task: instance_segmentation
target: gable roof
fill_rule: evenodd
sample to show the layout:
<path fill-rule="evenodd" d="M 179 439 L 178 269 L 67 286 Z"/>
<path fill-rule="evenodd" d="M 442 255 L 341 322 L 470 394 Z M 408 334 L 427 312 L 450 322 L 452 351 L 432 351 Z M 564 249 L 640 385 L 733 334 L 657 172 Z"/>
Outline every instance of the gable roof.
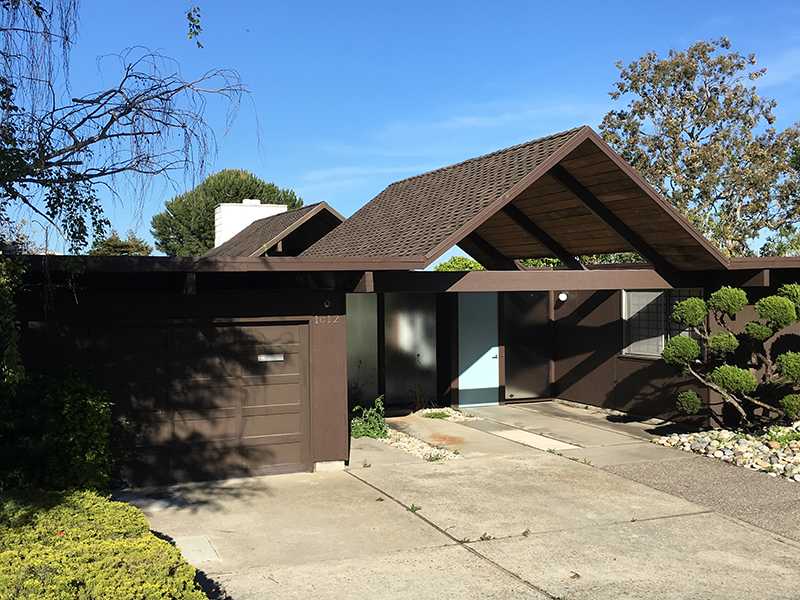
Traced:
<path fill-rule="evenodd" d="M 286 242 L 290 247 L 283 250 L 282 255 L 297 255 L 343 222 L 344 218 L 324 201 L 261 219 L 252 223 L 240 232 L 219 246 L 208 250 L 202 257 L 254 257 L 263 256 L 280 242 Z"/>
<path fill-rule="evenodd" d="M 682 270 L 725 269 L 729 261 L 587 126 L 553 135 L 393 183 L 335 230 L 303 252 L 301 256 L 419 257 L 427 266 L 456 244 L 489 268 L 514 268 L 514 259 L 637 251 L 658 268 Z"/>

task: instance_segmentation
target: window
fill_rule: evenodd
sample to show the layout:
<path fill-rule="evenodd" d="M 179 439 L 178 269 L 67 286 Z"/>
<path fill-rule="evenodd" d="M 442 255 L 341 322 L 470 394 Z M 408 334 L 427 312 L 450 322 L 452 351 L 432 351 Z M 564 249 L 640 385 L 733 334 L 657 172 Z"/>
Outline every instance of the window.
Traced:
<path fill-rule="evenodd" d="M 668 338 L 680 335 L 689 335 L 689 331 L 679 324 L 671 321 L 670 316 L 675 302 L 681 301 L 693 296 L 702 296 L 704 290 L 697 288 L 688 288 L 664 291 L 656 290 L 647 290 L 623 291 L 623 313 L 625 321 L 625 345 L 624 354 L 652 357 L 659 357 Z"/>

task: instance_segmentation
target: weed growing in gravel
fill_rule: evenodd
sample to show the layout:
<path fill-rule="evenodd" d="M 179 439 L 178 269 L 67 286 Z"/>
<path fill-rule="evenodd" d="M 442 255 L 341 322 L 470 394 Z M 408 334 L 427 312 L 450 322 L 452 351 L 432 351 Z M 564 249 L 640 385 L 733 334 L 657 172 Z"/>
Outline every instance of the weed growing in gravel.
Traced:
<path fill-rule="evenodd" d="M 434 411 L 430 412 L 424 413 L 421 415 L 425 418 L 434 419 L 447 419 L 449 415 L 443 411 Z"/>
<path fill-rule="evenodd" d="M 388 435 L 388 427 L 384 415 L 383 397 L 377 397 L 372 408 L 363 408 L 359 406 L 354 407 L 353 412 L 361 410 L 362 414 L 353 418 L 350 424 L 350 435 L 355 438 L 359 438 L 363 436 L 374 438 L 386 438 Z"/>
<path fill-rule="evenodd" d="M 411 507 L 407 508 L 407 510 L 413 513 L 415 513 L 420 510 L 421 510 L 422 506 L 418 506 L 412 503 Z"/>
<path fill-rule="evenodd" d="M 480 537 L 479 539 L 482 541 L 489 541 L 495 538 L 492 537 L 494 536 L 489 535 L 488 533 L 484 532 Z"/>
<path fill-rule="evenodd" d="M 362 468 L 369 468 L 372 466 L 370 462 L 366 459 L 364 459 L 362 463 Z"/>
<path fill-rule="evenodd" d="M 773 427 L 768 430 L 767 434 L 770 440 L 779 442 L 783 448 L 792 441 L 800 440 L 800 432 L 789 430 L 783 430 Z"/>

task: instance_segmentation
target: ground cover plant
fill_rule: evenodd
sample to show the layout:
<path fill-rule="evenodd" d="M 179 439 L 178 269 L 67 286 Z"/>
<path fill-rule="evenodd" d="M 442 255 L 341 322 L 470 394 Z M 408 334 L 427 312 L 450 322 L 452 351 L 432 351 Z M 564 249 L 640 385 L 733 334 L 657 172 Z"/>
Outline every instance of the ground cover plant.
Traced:
<path fill-rule="evenodd" d="M 800 313 L 800 285 L 795 283 L 781 286 L 775 295 L 762 298 L 753 305 L 758 319 L 746 323 L 735 332 L 731 323 L 749 304 L 744 290 L 725 286 L 710 295 L 709 299 L 692 298 L 676 303 L 672 315 L 672 319 L 687 327 L 691 334 L 670 338 L 662 353 L 664 360 L 703 385 L 719 393 L 725 402 L 738 412 L 741 424 L 748 426 L 780 420 L 794 420 L 800 416 L 800 343 L 785 330 L 796 322 Z M 676 404 L 679 409 L 691 415 L 701 409 L 701 398 L 695 391 L 686 390 L 678 394 Z M 717 324 L 717 331 L 711 331 L 711 321 Z"/>
<path fill-rule="evenodd" d="M 195 569 L 184 560 L 179 550 L 151 533 L 146 518 L 138 509 L 122 503 L 110 502 L 105 496 L 89 491 L 43 493 L 39 491 L 20 492 L 0 492 L 0 600 L 60 600 L 67 598 L 118 600 L 203 600 L 207 598 L 195 582 Z"/>

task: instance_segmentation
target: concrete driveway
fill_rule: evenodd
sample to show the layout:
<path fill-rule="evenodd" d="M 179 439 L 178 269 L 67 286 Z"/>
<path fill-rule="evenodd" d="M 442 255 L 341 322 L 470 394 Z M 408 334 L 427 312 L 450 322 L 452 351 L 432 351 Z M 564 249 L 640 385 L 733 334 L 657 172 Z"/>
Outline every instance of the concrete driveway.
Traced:
<path fill-rule="evenodd" d="M 648 423 L 618 422 L 604 414 L 551 403 L 475 408 L 480 421 L 455 423 L 412 416 L 390 420 L 393 427 L 458 451 L 463 459 L 429 463 L 372 439 L 353 440 L 349 469 L 339 472 L 287 475 L 182 485 L 162 490 L 161 498 L 148 497 L 149 490 L 122 493 L 117 496 L 144 509 L 153 530 L 178 545 L 217 597 L 239 600 L 270 598 L 441 598 L 684 599 L 800 598 L 800 485 L 648 443 L 658 428 Z"/>

